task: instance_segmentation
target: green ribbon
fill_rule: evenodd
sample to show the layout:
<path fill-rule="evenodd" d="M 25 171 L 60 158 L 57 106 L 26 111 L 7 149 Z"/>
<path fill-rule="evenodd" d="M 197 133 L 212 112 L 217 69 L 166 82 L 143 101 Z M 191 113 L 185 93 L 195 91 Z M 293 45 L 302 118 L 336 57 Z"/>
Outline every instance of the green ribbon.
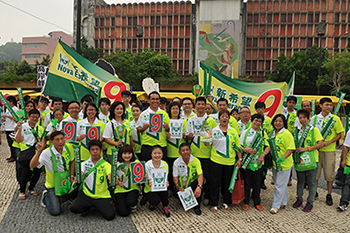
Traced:
<path fill-rule="evenodd" d="M 230 184 L 228 189 L 230 192 L 231 193 L 233 192 L 235 183 L 238 173 L 239 168 L 238 166 L 234 166 L 233 174 L 232 175 Z"/>
<path fill-rule="evenodd" d="M 25 103 L 22 90 L 22 87 L 21 87 L 17 88 L 17 90 L 19 95 L 19 99 L 21 107 L 21 108 L 24 112 L 24 114 L 23 119 L 26 120 L 27 118 L 28 120 L 26 111 L 25 107 Z"/>

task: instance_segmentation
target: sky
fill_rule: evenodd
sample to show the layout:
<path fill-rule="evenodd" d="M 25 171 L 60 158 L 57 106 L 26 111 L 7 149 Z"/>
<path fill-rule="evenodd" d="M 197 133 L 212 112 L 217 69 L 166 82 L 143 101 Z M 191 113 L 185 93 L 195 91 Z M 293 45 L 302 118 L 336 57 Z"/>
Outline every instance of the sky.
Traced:
<path fill-rule="evenodd" d="M 0 0 L 0 45 L 6 44 L 8 42 L 22 42 L 22 37 L 47 36 L 50 31 L 63 31 L 69 34 L 73 34 L 73 6 L 74 0 L 15 0 L 17 1 L 9 0 Z M 105 2 L 109 4 L 128 3 L 151 2 L 169 2 L 169 0 L 150 0 L 146 1 L 136 0 L 105 0 Z M 28 12 L 31 16 L 23 12 L 22 11 Z M 34 17 L 42 19 L 40 20 Z M 46 21 L 48 22 L 43 22 L 42 20 Z"/>

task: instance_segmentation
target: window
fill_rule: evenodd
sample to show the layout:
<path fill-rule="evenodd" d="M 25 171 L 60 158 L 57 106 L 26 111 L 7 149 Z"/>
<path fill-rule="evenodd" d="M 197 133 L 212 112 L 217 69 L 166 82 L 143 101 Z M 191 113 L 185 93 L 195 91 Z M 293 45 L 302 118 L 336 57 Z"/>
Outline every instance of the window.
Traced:
<path fill-rule="evenodd" d="M 39 43 L 29 43 L 24 45 L 26 46 L 24 47 L 29 48 L 40 48 L 41 46 L 41 44 Z"/>
<path fill-rule="evenodd" d="M 40 54 L 25 54 L 25 59 L 40 59 Z"/>

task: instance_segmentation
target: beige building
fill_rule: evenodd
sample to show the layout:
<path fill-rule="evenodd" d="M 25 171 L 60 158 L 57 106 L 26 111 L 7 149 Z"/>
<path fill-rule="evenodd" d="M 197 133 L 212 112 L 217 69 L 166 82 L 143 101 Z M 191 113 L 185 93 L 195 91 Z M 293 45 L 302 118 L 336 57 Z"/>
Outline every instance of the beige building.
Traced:
<path fill-rule="evenodd" d="M 52 57 L 55 51 L 58 41 L 60 37 L 63 42 L 70 46 L 73 44 L 73 37 L 61 31 L 55 31 L 49 33 L 48 36 L 32 37 L 23 37 L 22 40 L 22 60 L 26 60 L 29 64 L 35 64 L 35 60 L 37 60 L 41 62 L 43 57 L 46 57 L 49 53 L 51 58 Z"/>

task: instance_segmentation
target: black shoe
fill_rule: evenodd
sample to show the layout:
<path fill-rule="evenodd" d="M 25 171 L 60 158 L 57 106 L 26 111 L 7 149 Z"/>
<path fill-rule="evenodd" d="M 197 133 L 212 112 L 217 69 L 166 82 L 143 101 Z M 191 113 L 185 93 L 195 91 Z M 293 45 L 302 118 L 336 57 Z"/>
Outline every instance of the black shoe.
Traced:
<path fill-rule="evenodd" d="M 319 197 L 318 192 L 316 192 L 315 199 L 316 201 Z"/>
<path fill-rule="evenodd" d="M 155 206 L 154 206 L 150 204 L 149 207 L 150 210 L 153 211 L 155 210 Z"/>
<path fill-rule="evenodd" d="M 196 215 L 201 215 L 202 212 L 200 208 L 195 208 L 194 211 Z"/>
<path fill-rule="evenodd" d="M 326 199 L 326 204 L 330 206 L 333 205 L 333 202 L 331 194 L 327 194 Z"/>
<path fill-rule="evenodd" d="M 89 210 L 88 210 L 86 211 L 85 211 L 81 213 L 81 217 L 85 217 L 89 215 Z"/>
<path fill-rule="evenodd" d="M 141 207 L 142 206 L 146 204 L 147 204 L 148 201 L 146 197 L 142 197 L 141 201 L 140 202 Z"/>
<path fill-rule="evenodd" d="M 264 185 L 264 181 L 261 186 L 261 189 L 266 190 L 267 188 L 265 184 Z"/>

